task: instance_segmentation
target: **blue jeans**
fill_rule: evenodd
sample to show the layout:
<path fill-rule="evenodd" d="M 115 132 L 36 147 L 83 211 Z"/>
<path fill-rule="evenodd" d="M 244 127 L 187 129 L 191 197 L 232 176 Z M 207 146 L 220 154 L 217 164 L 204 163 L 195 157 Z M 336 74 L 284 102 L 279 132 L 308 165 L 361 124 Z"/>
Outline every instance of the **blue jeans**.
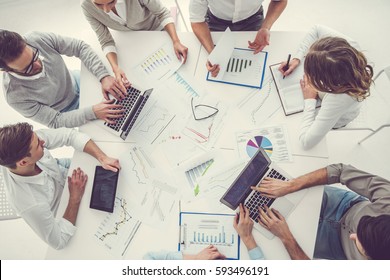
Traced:
<path fill-rule="evenodd" d="M 234 23 L 231 21 L 224 20 L 219 18 L 215 16 L 208 10 L 206 16 L 206 21 L 211 32 L 212 31 L 225 31 L 228 26 L 231 31 L 257 31 L 259 30 L 264 19 L 263 11 L 263 7 L 261 7 L 258 12 L 246 19 Z"/>
<path fill-rule="evenodd" d="M 65 108 L 62 110 L 60 111 L 62 112 L 66 112 L 74 110 L 79 109 L 79 105 L 80 89 L 80 71 L 78 70 L 74 70 L 70 71 L 70 73 L 73 77 L 75 82 L 76 82 L 74 86 L 74 90 L 76 93 L 76 95 L 72 102 Z"/>
<path fill-rule="evenodd" d="M 63 158 L 57 159 L 56 157 L 57 164 L 67 169 L 69 169 L 71 163 L 71 159 L 69 158 Z"/>
<path fill-rule="evenodd" d="M 324 259 L 345 260 L 346 257 L 342 248 L 340 236 L 341 230 L 341 223 L 340 221 L 344 214 L 356 203 L 367 200 L 367 199 L 351 191 L 329 186 L 325 186 L 322 202 L 319 222 L 314 252 L 314 258 Z"/>

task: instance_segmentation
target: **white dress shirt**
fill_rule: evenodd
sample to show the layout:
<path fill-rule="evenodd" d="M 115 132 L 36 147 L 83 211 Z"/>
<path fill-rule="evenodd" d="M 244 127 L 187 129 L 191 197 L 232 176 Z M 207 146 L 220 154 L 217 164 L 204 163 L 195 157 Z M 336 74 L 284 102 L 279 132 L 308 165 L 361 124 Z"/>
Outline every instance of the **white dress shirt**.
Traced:
<path fill-rule="evenodd" d="M 322 92 L 318 94 L 322 97 L 322 103 L 320 109 L 316 110 L 316 99 L 306 99 L 304 102 L 304 110 L 299 139 L 302 145 L 306 149 L 308 149 L 319 143 L 322 138 L 333 128 L 338 128 L 346 125 L 358 116 L 362 103 L 346 93 L 324 93 Z M 309 32 L 301 43 L 294 57 L 300 59 L 301 63 L 303 63 L 304 58 L 312 44 L 319 39 L 329 36 L 341 37 L 347 40 L 354 48 L 359 49 L 357 42 L 341 33 L 324 26 L 316 25 Z"/>
<path fill-rule="evenodd" d="M 107 13 L 110 17 L 113 20 L 124 26 L 126 26 L 127 21 L 126 4 L 124 0 L 118 0 L 115 6 L 116 12 L 117 10 L 118 15 L 116 14 L 111 10 Z M 103 48 L 103 53 L 106 55 L 111 52 L 116 53 L 117 53 L 117 50 L 115 46 L 111 46 L 111 45 Z"/>
<path fill-rule="evenodd" d="M 248 18 L 256 13 L 260 8 L 264 0 L 210 0 L 191 0 L 189 5 L 190 19 L 191 22 L 204 22 L 206 13 L 209 7 L 212 14 L 217 17 L 224 20 L 231 21 L 234 23 Z M 279 0 L 271 0 L 274 1 L 281 1 Z"/>
<path fill-rule="evenodd" d="M 73 129 L 63 128 L 57 129 L 48 129 L 35 131 L 39 138 L 45 141 L 44 155 L 37 163 L 38 167 L 42 170 L 40 174 L 33 176 L 21 176 L 13 173 L 7 168 L 1 166 L 1 170 L 5 181 L 5 188 L 9 202 L 16 211 L 29 225 L 38 235 L 42 239 L 52 247 L 56 249 L 64 248 L 70 238 L 74 235 L 76 228 L 72 223 L 62 217 L 56 218 L 56 214 L 67 177 L 67 169 L 58 165 L 56 159 L 53 158 L 48 149 L 52 149 L 64 146 L 72 146 L 79 151 L 83 151 L 85 145 L 90 139 L 87 135 L 80 133 Z"/>

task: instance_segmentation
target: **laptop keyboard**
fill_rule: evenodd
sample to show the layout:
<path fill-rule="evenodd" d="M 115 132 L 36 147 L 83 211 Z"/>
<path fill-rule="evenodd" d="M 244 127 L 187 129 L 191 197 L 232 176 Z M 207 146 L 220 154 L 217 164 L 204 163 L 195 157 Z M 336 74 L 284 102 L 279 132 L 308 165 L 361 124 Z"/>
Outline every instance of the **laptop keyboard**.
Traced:
<path fill-rule="evenodd" d="M 272 204 L 275 199 L 276 198 L 271 198 L 264 196 L 259 192 L 255 191 L 250 198 L 245 204 L 249 211 L 249 216 L 254 220 L 252 221 L 258 222 L 259 212 L 258 207 L 259 209 L 259 205 L 264 211 L 265 209 L 264 205 L 270 207 L 271 203 Z M 273 169 L 272 169 L 266 177 L 268 177 L 282 180 L 286 181 L 287 179 L 277 171 Z"/>
<path fill-rule="evenodd" d="M 109 127 L 115 130 L 116 131 L 120 131 L 120 130 L 128 115 L 133 107 L 141 92 L 141 91 L 133 87 L 131 87 L 127 89 L 127 91 L 128 95 L 122 100 L 116 100 L 114 104 L 121 105 L 122 105 L 125 110 L 123 117 L 116 119 L 114 124 L 110 124 L 106 122 L 104 124 Z M 115 110 L 119 110 L 121 109 L 117 109 Z"/>

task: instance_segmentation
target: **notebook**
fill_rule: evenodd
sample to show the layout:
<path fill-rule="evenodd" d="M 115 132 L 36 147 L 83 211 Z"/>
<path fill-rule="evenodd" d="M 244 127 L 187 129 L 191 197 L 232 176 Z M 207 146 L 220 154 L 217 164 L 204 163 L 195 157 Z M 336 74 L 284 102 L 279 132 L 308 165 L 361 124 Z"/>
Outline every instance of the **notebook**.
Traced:
<path fill-rule="evenodd" d="M 151 93 L 154 89 L 143 90 L 133 85 L 126 90 L 128 94 L 123 100 L 119 100 L 112 98 L 115 100 L 114 104 L 122 105 L 125 110 L 123 117 L 115 119 L 115 124 L 110 124 L 102 120 L 97 120 L 97 125 L 110 132 L 118 136 L 122 139 L 125 140 L 127 137 L 136 120 L 143 108 Z"/>
<path fill-rule="evenodd" d="M 284 180 L 289 180 L 291 177 L 271 160 L 263 149 L 259 148 L 255 155 L 251 159 L 241 172 L 236 179 L 225 193 L 220 200 L 221 202 L 233 210 L 239 209 L 240 202 L 250 210 L 250 217 L 254 222 L 254 228 L 270 240 L 275 236 L 259 224 L 258 221 L 259 214 L 258 207 L 264 208 L 264 205 L 277 210 L 286 218 L 303 198 L 307 190 L 300 191 L 281 197 L 275 198 L 271 198 L 263 196 L 258 192 L 251 189 L 251 186 L 258 186 L 263 178 L 268 177 Z"/>
<path fill-rule="evenodd" d="M 282 73 L 278 70 L 280 63 L 276 64 L 270 65 L 270 68 L 283 109 L 286 116 L 296 113 L 302 112 L 304 109 L 304 100 L 302 90 L 300 84 L 300 80 L 303 79 L 304 71 L 303 62 L 290 74 L 283 79 Z M 321 107 L 321 101 L 318 97 L 316 107 Z"/>

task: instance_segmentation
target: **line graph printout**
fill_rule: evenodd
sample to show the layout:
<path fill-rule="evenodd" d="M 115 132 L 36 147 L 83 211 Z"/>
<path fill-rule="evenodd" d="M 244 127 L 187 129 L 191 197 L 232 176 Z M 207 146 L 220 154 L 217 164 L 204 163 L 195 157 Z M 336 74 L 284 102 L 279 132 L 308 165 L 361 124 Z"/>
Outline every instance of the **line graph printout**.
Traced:
<path fill-rule="evenodd" d="M 160 47 L 156 50 L 143 59 L 135 68 L 136 72 L 142 76 L 145 80 L 150 82 L 163 81 L 179 69 L 183 62 L 184 61 L 177 58 L 171 43 L 169 42 Z"/>
<path fill-rule="evenodd" d="M 142 147 L 140 146 L 131 146 L 131 148 L 124 154 L 120 157 L 121 167 L 121 179 L 125 180 L 127 184 L 134 186 L 143 186 L 147 185 L 150 180 L 152 180 L 152 175 L 155 168 L 155 164 L 153 159 L 149 156 L 150 152 Z"/>
<path fill-rule="evenodd" d="M 160 102 L 156 99 L 151 100 L 153 102 L 147 102 L 144 108 L 138 118 L 131 133 L 131 137 L 136 141 L 148 142 L 151 144 L 155 143 L 163 133 L 165 130 L 172 122 L 176 116 L 176 115 L 171 112 Z"/>
<path fill-rule="evenodd" d="M 122 258 L 125 254 L 130 244 L 138 230 L 141 224 L 139 220 L 132 216 L 128 208 L 126 200 L 117 196 L 115 200 L 114 213 L 108 213 L 107 215 L 101 223 L 94 234 L 94 236 L 98 243 L 106 248 L 113 256 Z"/>
<path fill-rule="evenodd" d="M 144 223 L 156 227 L 161 227 L 167 224 L 167 223 L 172 216 L 173 211 L 174 211 L 177 199 L 178 189 L 171 184 L 157 180 L 153 180 L 151 183 L 145 190 L 143 198 L 141 202 L 141 207 L 143 210 L 143 215 L 142 219 Z"/>
<path fill-rule="evenodd" d="M 272 78 L 269 74 L 264 80 L 263 87 L 261 90 L 255 89 L 249 92 L 243 99 L 238 102 L 237 107 L 241 114 L 244 114 L 249 121 L 254 125 L 261 125 L 282 107 L 278 99 L 278 95 Z"/>
<path fill-rule="evenodd" d="M 239 154 L 240 157 L 247 160 L 251 158 L 256 152 L 259 147 L 262 147 L 271 159 L 276 162 L 292 162 L 292 157 L 291 150 L 288 139 L 287 130 L 282 124 L 277 126 L 273 126 L 265 127 L 253 130 L 237 132 L 236 137 Z"/>
<path fill-rule="evenodd" d="M 239 237 L 233 226 L 233 222 L 234 214 L 214 214 L 204 213 L 182 212 L 180 214 L 180 239 L 179 250 L 187 254 L 196 254 L 211 244 L 217 247 L 219 252 L 225 255 L 229 259 L 239 259 Z"/>

